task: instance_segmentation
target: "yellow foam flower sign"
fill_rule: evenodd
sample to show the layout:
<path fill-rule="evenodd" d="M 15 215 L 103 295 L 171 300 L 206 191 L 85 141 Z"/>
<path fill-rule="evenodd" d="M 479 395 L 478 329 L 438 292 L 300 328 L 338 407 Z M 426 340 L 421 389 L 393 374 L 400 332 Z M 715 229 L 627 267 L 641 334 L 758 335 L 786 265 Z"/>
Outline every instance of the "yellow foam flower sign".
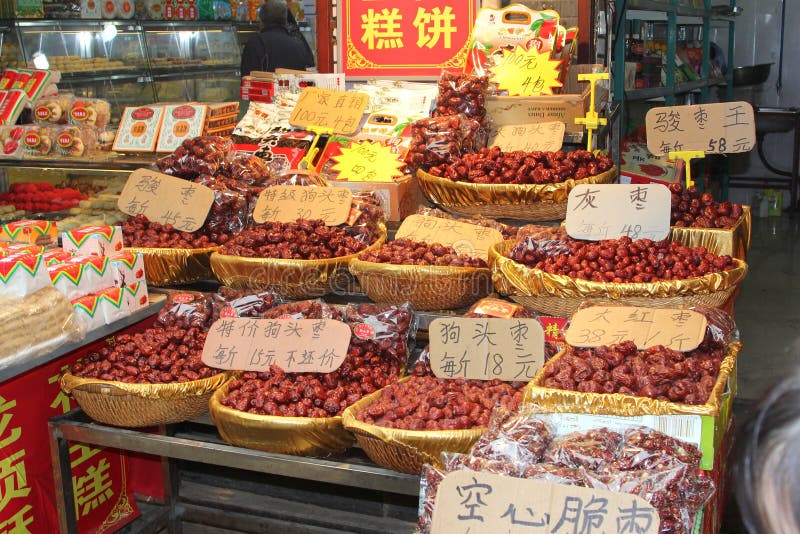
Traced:
<path fill-rule="evenodd" d="M 509 96 L 528 96 L 549 95 L 553 94 L 553 89 L 563 85 L 558 79 L 561 60 L 552 60 L 550 52 L 540 53 L 533 47 L 527 50 L 522 47 L 518 47 L 513 50 L 504 50 L 502 59 L 494 66 L 490 68 L 492 75 L 489 80 L 498 84 L 498 89 L 508 91 Z"/>
<path fill-rule="evenodd" d="M 400 168 L 404 165 L 395 152 L 389 147 L 377 142 L 358 142 L 342 148 L 341 155 L 333 157 L 336 163 L 331 170 L 339 172 L 340 178 L 350 181 L 391 182 L 393 177 L 402 175 Z"/>

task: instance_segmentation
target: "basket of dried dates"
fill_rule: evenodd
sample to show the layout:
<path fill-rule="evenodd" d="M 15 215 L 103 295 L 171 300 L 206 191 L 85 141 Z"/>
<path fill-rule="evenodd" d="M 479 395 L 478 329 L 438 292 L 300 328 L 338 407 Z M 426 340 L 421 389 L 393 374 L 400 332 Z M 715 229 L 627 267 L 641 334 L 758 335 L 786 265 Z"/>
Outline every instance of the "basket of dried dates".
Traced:
<path fill-rule="evenodd" d="M 569 317 L 585 302 L 609 301 L 643 306 L 674 307 L 698 305 L 721 307 L 727 302 L 747 273 L 747 265 L 740 259 L 710 253 L 705 247 L 692 247 L 668 240 L 657 242 L 647 239 L 632 240 L 625 236 L 618 239 L 594 242 L 574 240 L 565 235 L 551 239 L 523 236 L 517 241 L 505 241 L 492 247 L 489 253 L 489 261 L 496 290 L 529 308 L 557 317 Z"/>
<path fill-rule="evenodd" d="M 362 289 L 373 301 L 395 303 L 409 301 L 418 310 L 437 310 L 459 308 L 467 306 L 491 292 L 491 275 L 485 260 L 458 253 L 454 248 L 435 243 L 424 243 L 401 238 L 361 253 L 349 263 L 350 272 L 357 277 Z"/>
<path fill-rule="evenodd" d="M 415 366 L 413 375 L 363 398 L 343 412 L 344 427 L 354 434 L 363 450 L 377 464 L 406 473 L 419 474 L 425 463 L 438 464 L 442 451 L 467 452 L 486 429 L 492 411 L 498 404 L 514 410 L 520 403 L 525 382 L 508 383 L 497 380 L 444 379 L 433 376 L 428 362 L 426 349 Z"/>
<path fill-rule="evenodd" d="M 715 254 L 726 254 L 745 261 L 750 247 L 752 219 L 750 207 L 730 202 L 716 202 L 711 194 L 699 192 L 695 186 L 684 190 L 680 183 L 669 185 L 671 193 L 671 238 L 690 246 L 703 246 Z"/>
<path fill-rule="evenodd" d="M 617 176 L 617 171 L 610 158 L 593 154 L 584 150 L 548 152 L 504 152 L 497 147 L 492 147 L 450 158 L 448 162 L 417 170 L 421 190 L 429 200 L 450 212 L 469 216 L 476 215 L 537 221 L 564 220 L 569 192 L 577 184 L 613 183 Z"/>
<path fill-rule="evenodd" d="M 278 306 L 268 312 L 267 318 L 291 317 L 313 319 L 336 319 L 345 321 L 353 330 L 346 358 L 339 368 L 329 373 L 287 373 L 274 364 L 267 372 L 246 372 L 227 383 L 212 396 L 209 407 L 211 416 L 222 438 L 233 445 L 285 454 L 324 455 L 342 451 L 353 444 L 353 437 L 342 425 L 342 411 L 363 397 L 397 380 L 405 370 L 416 323 L 410 307 L 367 304 L 347 306 L 344 310 L 316 301 L 302 301 Z"/>
<path fill-rule="evenodd" d="M 73 397 L 80 406 L 93 420 L 110 425 L 128 427 L 143 427 L 185 421 L 207 412 L 210 396 L 229 379 L 230 374 L 206 366 L 201 360 L 202 351 L 208 329 L 225 308 L 233 309 L 241 316 L 259 317 L 275 303 L 275 295 L 270 293 L 246 294 L 228 291 L 219 295 L 183 291 L 170 293 L 153 326 L 135 334 L 123 334 L 109 339 L 108 345 L 90 353 L 63 375 L 60 382 L 62 390 Z"/>

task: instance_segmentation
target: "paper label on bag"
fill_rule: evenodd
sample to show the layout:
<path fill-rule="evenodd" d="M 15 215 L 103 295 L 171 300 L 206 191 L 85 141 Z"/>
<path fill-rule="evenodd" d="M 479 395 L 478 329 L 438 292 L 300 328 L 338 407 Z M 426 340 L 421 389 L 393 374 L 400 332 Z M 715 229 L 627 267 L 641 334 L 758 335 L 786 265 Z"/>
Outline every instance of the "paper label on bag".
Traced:
<path fill-rule="evenodd" d="M 646 113 L 647 146 L 652 153 L 658 155 L 665 155 L 672 151 L 701 151 L 720 154 L 748 152 L 756 145 L 754 110 L 750 103 L 742 101 L 653 108 Z"/>
<path fill-rule="evenodd" d="M 488 146 L 499 146 L 504 152 L 517 151 L 533 152 L 532 151 L 554 152 L 561 149 L 566 128 L 564 123 L 559 121 L 512 125 L 504 125 L 492 130 Z"/>
<path fill-rule="evenodd" d="M 565 333 L 565 340 L 569 345 L 577 347 L 595 347 L 615 344 L 628 340 L 633 341 L 640 350 L 659 345 L 678 351 L 687 352 L 696 349 L 704 338 L 707 326 L 706 316 L 694 311 L 685 309 L 662 309 L 626 306 L 592 306 L 577 311 L 573 316 L 569 326 Z"/>
<path fill-rule="evenodd" d="M 671 194 L 668 188 L 661 184 L 578 184 L 570 192 L 568 198 L 566 221 L 567 234 L 576 239 L 599 241 L 609 239 L 617 239 L 623 236 L 629 237 L 633 240 L 645 238 L 657 241 L 665 239 L 670 233 L 671 201 Z"/>
<path fill-rule="evenodd" d="M 452 246 L 458 253 L 462 253 L 474 258 L 488 260 L 488 251 L 491 246 L 503 240 L 502 234 L 497 230 L 454 220 L 414 214 L 405 218 L 396 233 L 395 239 L 405 238 L 415 241 L 427 243 L 438 243 L 445 246 Z"/>
<path fill-rule="evenodd" d="M 369 98 L 367 94 L 351 91 L 344 91 L 311 87 L 305 87 L 302 92 L 288 122 L 293 126 L 300 127 L 314 127 L 332 130 L 333 132 L 345 135 L 355 133 L 359 126 L 369 102 Z"/>
<path fill-rule="evenodd" d="M 254 219 L 257 223 L 270 222 L 294 222 L 298 219 L 322 219 L 328 226 L 335 226 L 346 222 L 350 214 L 352 199 L 352 191 L 339 187 L 281 186 L 273 186 L 265 189 L 259 196 L 253 212 Z"/>
<path fill-rule="evenodd" d="M 461 378 L 483 380 L 499 379 L 509 381 L 530 381 L 544 364 L 544 332 L 539 322 L 535 319 L 469 318 L 435 318 L 429 325 L 429 344 L 431 368 L 436 376 L 442 378 Z"/>
<path fill-rule="evenodd" d="M 267 372 L 272 364 L 288 372 L 304 373 L 309 372 L 329 373 L 338 369 L 347 355 L 351 334 L 350 327 L 344 322 L 327 319 L 275 319 L 223 318 L 215 322 L 208 332 L 201 359 L 207 366 L 228 370 Z"/>
<path fill-rule="evenodd" d="M 194 232 L 203 225 L 215 198 L 214 192 L 208 187 L 147 169 L 138 169 L 131 173 L 117 202 L 119 210 L 128 215 L 145 215 L 149 220 L 163 224 L 169 224 L 179 231 Z"/>
<path fill-rule="evenodd" d="M 493 473 L 459 470 L 447 474 L 438 487 L 432 521 L 432 534 L 468 533 L 473 534 L 521 534 L 571 532 L 623 533 L 654 534 L 660 532 L 660 519 L 657 511 L 647 501 L 635 495 L 505 476 Z"/>

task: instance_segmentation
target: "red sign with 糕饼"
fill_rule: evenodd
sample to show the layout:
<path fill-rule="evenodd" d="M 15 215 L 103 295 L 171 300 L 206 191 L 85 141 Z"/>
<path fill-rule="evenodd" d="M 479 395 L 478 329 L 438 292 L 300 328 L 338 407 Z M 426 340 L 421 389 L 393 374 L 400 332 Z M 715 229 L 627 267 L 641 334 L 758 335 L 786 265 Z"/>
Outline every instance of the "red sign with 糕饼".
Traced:
<path fill-rule="evenodd" d="M 340 0 L 339 5 L 340 36 L 340 70 L 350 77 L 381 76 L 428 77 L 438 77 L 443 69 L 462 70 L 465 64 L 471 29 L 475 18 L 475 0 L 456 0 L 446 3 L 436 0 Z"/>

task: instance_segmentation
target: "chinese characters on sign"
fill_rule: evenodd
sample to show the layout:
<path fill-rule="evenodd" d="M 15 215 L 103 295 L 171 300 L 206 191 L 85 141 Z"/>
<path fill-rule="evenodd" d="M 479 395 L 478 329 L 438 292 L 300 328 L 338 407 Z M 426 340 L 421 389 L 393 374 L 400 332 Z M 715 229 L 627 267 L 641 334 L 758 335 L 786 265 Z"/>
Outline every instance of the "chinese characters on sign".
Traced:
<path fill-rule="evenodd" d="M 139 169 L 131 173 L 119 198 L 117 204 L 120 211 L 129 215 L 145 215 L 149 220 L 170 225 L 181 231 L 192 232 L 200 228 L 204 223 L 215 197 L 213 191 L 205 186 L 146 169 Z"/>
<path fill-rule="evenodd" d="M 553 88 L 557 88 L 563 85 L 558 79 L 560 72 L 559 67 L 561 60 L 551 60 L 551 51 L 540 53 L 536 46 L 532 46 L 528 50 L 518 45 L 513 51 L 504 50 L 501 61 L 496 65 L 490 68 L 491 72 L 490 81 L 498 84 L 498 90 L 507 91 L 509 96 L 530 96 L 549 95 L 553 94 Z"/>
<path fill-rule="evenodd" d="M 491 473 L 462 470 L 448 473 L 440 484 L 433 514 L 432 533 L 437 534 L 494 534 L 498 532 L 513 534 L 599 534 L 606 533 L 629 534 L 654 534 L 659 532 L 660 520 L 657 511 L 640 496 L 503 476 Z"/>
<path fill-rule="evenodd" d="M 26 451 L 19 442 L 22 435 L 22 429 L 18 424 L 22 422 L 15 419 L 14 409 L 17 405 L 17 400 L 7 400 L 0 396 L 0 448 L 3 452 L 3 457 L 0 461 L 0 517 L 0 532 L 34 532 L 36 528 L 29 528 L 34 519 L 31 506 L 25 502 L 31 491 L 26 472 L 26 465 L 25 461 Z"/>
<path fill-rule="evenodd" d="M 400 169 L 404 164 L 399 158 L 398 154 L 392 151 L 390 147 L 378 142 L 363 142 L 352 144 L 341 149 L 341 154 L 333 158 L 336 162 L 332 170 L 339 172 L 341 178 L 350 181 L 366 181 L 391 182 L 393 177 L 402 175 Z"/>
<path fill-rule="evenodd" d="M 451 246 L 459 253 L 463 253 L 475 258 L 488 259 L 488 251 L 491 246 L 503 240 L 502 234 L 494 229 L 442 218 L 419 215 L 412 215 L 405 218 L 396 233 L 396 239 L 403 238 L 430 243 L 437 243 L 447 246 Z"/>
<path fill-rule="evenodd" d="M 435 376 L 443 378 L 496 379 L 511 381 L 530 381 L 544 363 L 544 332 L 539 322 L 534 319 L 466 318 L 436 318 L 429 325 L 431 366 Z"/>
<path fill-rule="evenodd" d="M 466 62 L 467 47 L 475 14 L 475 2 L 450 2 L 446 5 L 432 0 L 404 0 L 382 5 L 362 0 L 343 0 L 339 5 L 338 19 L 342 37 L 340 49 L 342 54 L 340 62 L 347 76 L 371 76 L 380 71 L 382 75 L 397 76 L 438 76 L 443 68 L 462 70 Z"/>
<path fill-rule="evenodd" d="M 656 345 L 661 345 L 679 351 L 685 352 L 695 349 L 704 338 L 707 324 L 707 318 L 696 311 L 681 309 L 661 309 L 624 306 L 594 306 L 582 309 L 575 313 L 565 334 L 565 338 L 568 344 L 579 347 L 593 347 L 614 344 L 629 340 L 634 341 L 640 350 Z"/>
<path fill-rule="evenodd" d="M 346 356 L 351 334 L 350 326 L 340 321 L 325 319 L 265 319 L 229 318 L 216 321 L 211 327 L 204 346 L 202 361 L 211 367 L 228 370 L 256 371 L 265 372 L 272 365 L 277 365 L 287 372 L 331 372 L 339 368 Z"/>
<path fill-rule="evenodd" d="M 350 190 L 339 187 L 282 186 L 275 186 L 264 189 L 258 198 L 253 213 L 253 218 L 258 224 L 269 221 L 288 222 L 294 222 L 297 218 L 310 219 L 323 219 L 328 226 L 338 225 L 346 222 L 350 213 L 352 200 L 352 194 Z"/>
<path fill-rule="evenodd" d="M 569 193 L 566 220 L 566 229 L 569 235 L 576 239 L 594 240 L 615 239 L 626 235 L 634 240 L 644 238 L 658 241 L 666 238 L 670 232 L 671 195 L 668 188 L 661 184 L 579 184 Z"/>
<path fill-rule="evenodd" d="M 335 133 L 346 134 L 354 133 L 358 129 L 369 101 L 369 96 L 363 93 L 336 90 L 313 87 L 305 87 L 301 93 L 297 103 L 291 114 L 289 121 L 292 126 L 305 127 L 313 127 L 331 130 Z"/>
<path fill-rule="evenodd" d="M 488 142 L 488 146 L 498 146 L 504 151 L 515 151 L 519 150 L 528 152 L 535 151 L 557 151 L 561 149 L 565 131 L 565 123 L 558 121 L 537 123 L 501 126 L 494 131 Z"/>
<path fill-rule="evenodd" d="M 738 101 L 687 106 L 661 107 L 650 109 L 646 116 L 647 140 L 648 149 L 654 154 L 667 154 L 671 152 L 699 150 L 708 153 L 737 153 L 750 151 L 755 145 L 755 123 L 753 109 L 751 103 Z"/>

